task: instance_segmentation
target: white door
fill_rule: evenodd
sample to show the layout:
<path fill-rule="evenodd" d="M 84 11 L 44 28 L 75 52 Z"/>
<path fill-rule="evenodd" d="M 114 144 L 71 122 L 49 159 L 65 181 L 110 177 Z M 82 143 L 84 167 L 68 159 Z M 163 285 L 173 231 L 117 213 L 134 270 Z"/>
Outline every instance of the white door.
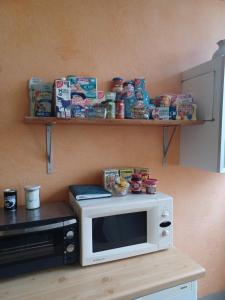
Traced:
<path fill-rule="evenodd" d="M 206 120 L 205 124 L 192 127 L 182 127 L 181 132 L 180 155 L 180 161 L 182 165 L 206 169 L 207 170 L 217 172 L 225 172 L 224 151 L 224 110 L 223 103 L 225 98 L 224 95 L 224 57 L 219 57 L 215 59 L 195 67 L 183 73 L 182 80 L 182 86 L 183 92 L 192 93 L 197 103 L 198 119 Z"/>

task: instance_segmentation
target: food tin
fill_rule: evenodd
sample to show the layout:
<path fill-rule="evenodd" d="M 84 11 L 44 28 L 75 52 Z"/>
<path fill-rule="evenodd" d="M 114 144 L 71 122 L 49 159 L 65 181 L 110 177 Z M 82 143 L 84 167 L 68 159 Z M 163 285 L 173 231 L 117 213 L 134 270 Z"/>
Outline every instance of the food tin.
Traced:
<path fill-rule="evenodd" d="M 17 206 L 17 191 L 14 189 L 5 189 L 4 192 L 4 209 L 8 211 L 12 211 L 16 210 Z"/>
<path fill-rule="evenodd" d="M 40 207 L 40 186 L 34 185 L 24 186 L 25 194 L 25 200 L 26 208 L 29 209 L 35 209 Z"/>
<path fill-rule="evenodd" d="M 142 183 L 141 174 L 134 173 L 133 175 L 132 173 L 131 184 L 131 189 L 132 193 L 137 194 L 143 193 L 142 192 Z"/>

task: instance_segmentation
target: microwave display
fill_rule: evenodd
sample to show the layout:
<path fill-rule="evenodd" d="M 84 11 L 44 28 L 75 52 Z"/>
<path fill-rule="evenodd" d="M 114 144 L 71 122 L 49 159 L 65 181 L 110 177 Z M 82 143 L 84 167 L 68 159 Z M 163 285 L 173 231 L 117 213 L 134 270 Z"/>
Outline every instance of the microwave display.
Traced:
<path fill-rule="evenodd" d="M 147 242 L 147 211 L 141 211 L 143 212 L 138 212 L 122 214 L 108 216 L 96 218 L 92 218 L 92 230 L 93 252 L 98 252 L 127 246 L 139 244 Z"/>

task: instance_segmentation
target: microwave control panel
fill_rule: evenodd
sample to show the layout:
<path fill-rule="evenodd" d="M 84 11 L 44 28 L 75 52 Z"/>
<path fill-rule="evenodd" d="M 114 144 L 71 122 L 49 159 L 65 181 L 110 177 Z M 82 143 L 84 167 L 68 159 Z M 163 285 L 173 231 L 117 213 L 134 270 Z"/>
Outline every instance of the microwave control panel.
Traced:
<path fill-rule="evenodd" d="M 159 216 L 160 214 L 159 223 L 159 247 L 160 249 L 164 249 L 166 244 L 167 246 L 167 248 L 172 247 L 173 243 L 173 216 L 172 203 L 168 203 L 167 205 L 160 206 Z"/>

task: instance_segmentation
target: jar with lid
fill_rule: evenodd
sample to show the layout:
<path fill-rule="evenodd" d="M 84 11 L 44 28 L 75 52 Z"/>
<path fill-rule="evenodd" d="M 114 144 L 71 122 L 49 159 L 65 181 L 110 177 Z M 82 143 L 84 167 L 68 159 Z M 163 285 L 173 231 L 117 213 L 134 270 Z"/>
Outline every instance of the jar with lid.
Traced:
<path fill-rule="evenodd" d="M 123 88 L 123 78 L 119 77 L 114 77 L 112 80 L 112 82 L 111 91 L 114 92 L 118 93 L 122 92 Z"/>
<path fill-rule="evenodd" d="M 131 189 L 132 193 L 137 194 L 143 193 L 142 192 L 142 178 L 141 174 L 137 173 L 133 173 L 135 174 L 132 174 L 131 183 Z"/>
<path fill-rule="evenodd" d="M 29 185 L 24 187 L 25 193 L 25 204 L 27 209 L 35 209 L 40 207 L 40 186 L 36 185 Z"/>
<path fill-rule="evenodd" d="M 147 179 L 145 183 L 146 185 L 146 193 L 149 194 L 156 194 L 157 185 L 158 183 L 158 179 L 148 179 L 148 181 Z"/>

